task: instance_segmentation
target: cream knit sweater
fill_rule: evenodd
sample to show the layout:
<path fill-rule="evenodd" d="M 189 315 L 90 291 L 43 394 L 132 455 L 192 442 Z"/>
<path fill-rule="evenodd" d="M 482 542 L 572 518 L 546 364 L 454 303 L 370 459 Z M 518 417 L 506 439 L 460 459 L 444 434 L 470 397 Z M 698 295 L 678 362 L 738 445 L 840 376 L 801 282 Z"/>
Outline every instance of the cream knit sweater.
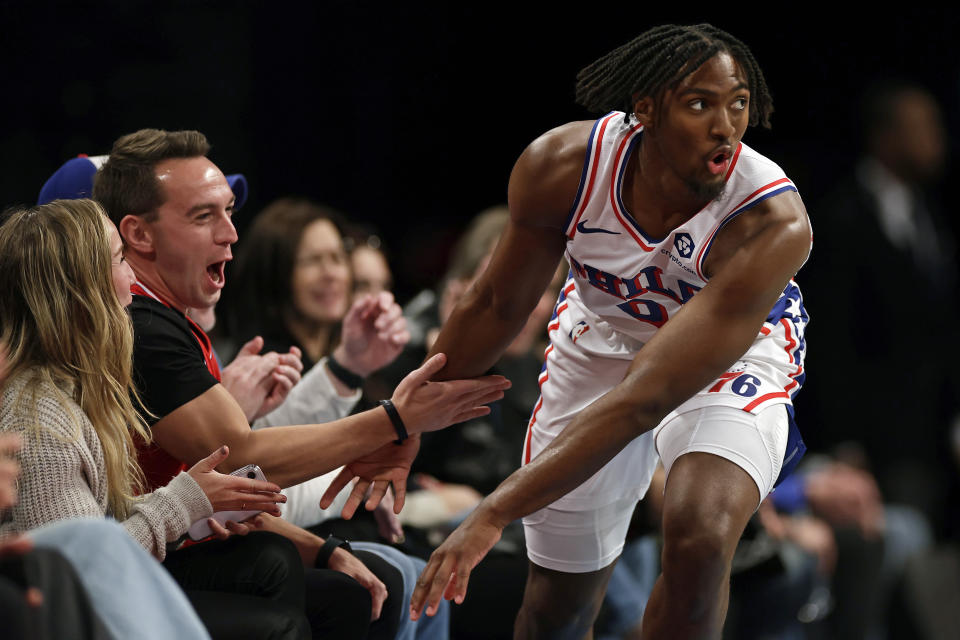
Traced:
<path fill-rule="evenodd" d="M 17 412 L 17 400 L 31 377 L 28 372 L 6 382 L 0 407 L 0 431 L 20 433 L 23 443 L 19 456 L 21 466 L 17 505 L 4 511 L 0 520 L 0 536 L 36 528 L 49 522 L 78 517 L 107 516 L 107 479 L 101 443 L 90 421 L 68 392 L 58 393 L 50 383 L 40 383 L 36 391 L 38 425 L 30 416 Z M 135 504 L 132 515 L 121 523 L 135 540 L 161 561 L 165 555 L 167 542 L 177 540 L 194 521 L 212 515 L 212 506 L 198 484 L 185 472 L 181 472 L 167 486 L 141 497 Z"/>

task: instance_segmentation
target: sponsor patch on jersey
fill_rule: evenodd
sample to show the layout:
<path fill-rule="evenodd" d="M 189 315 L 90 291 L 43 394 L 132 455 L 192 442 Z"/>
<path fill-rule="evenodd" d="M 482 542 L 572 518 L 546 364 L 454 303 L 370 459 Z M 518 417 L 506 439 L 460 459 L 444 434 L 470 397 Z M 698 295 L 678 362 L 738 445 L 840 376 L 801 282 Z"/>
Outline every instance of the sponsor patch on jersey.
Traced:
<path fill-rule="evenodd" d="M 695 248 L 695 245 L 690 234 L 683 232 L 675 233 L 674 242 L 674 246 L 681 257 L 686 258 L 691 257 Z"/>

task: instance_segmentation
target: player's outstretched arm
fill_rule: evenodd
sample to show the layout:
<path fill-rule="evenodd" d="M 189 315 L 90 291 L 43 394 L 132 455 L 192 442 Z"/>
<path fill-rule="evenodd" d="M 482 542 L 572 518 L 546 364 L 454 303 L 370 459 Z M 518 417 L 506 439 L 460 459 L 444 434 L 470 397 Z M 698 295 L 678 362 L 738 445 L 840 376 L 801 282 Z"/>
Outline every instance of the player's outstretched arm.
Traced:
<path fill-rule="evenodd" d="M 218 384 L 170 413 L 153 426 L 152 433 L 157 444 L 175 458 L 192 465 L 223 444 L 230 446 L 231 456 L 219 467 L 225 473 L 246 464 L 258 464 L 270 480 L 283 487 L 301 482 L 358 459 L 397 439 L 397 434 L 385 410 L 381 407 L 322 425 L 311 424 L 252 430 L 239 406 L 222 385 Z M 398 386 L 392 399 L 411 436 L 484 414 L 490 410 L 484 405 L 500 397 L 510 383 L 501 376 L 433 383 L 427 381 L 444 365 L 445 357 L 441 353 L 410 374 Z M 390 461 L 383 461 L 393 478 L 400 472 Z M 366 467 L 362 476 L 371 478 L 377 475 L 377 468 Z"/>
<path fill-rule="evenodd" d="M 565 246 L 563 227 L 577 193 L 591 122 L 576 122 L 552 130 L 531 143 L 516 162 L 511 175 L 508 191 L 510 220 L 485 271 L 465 295 L 443 327 L 431 353 L 446 353 L 449 363 L 438 375 L 439 380 L 479 375 L 491 367 L 521 329 L 549 283 L 562 257 Z"/>
<path fill-rule="evenodd" d="M 434 610 L 441 597 L 463 600 L 470 571 L 496 541 L 504 525 L 549 504 L 581 484 L 636 437 L 654 428 L 665 415 L 719 376 L 749 348 L 780 293 L 805 260 L 810 248 L 810 227 L 800 198 L 791 192 L 770 198 L 730 225 L 727 235 L 738 239 L 721 263 L 712 264 L 712 279 L 639 352 L 622 382 L 578 415 L 540 455 L 506 479 L 433 554 L 419 581 L 411 602 L 411 614 L 417 617 L 425 605 Z"/>

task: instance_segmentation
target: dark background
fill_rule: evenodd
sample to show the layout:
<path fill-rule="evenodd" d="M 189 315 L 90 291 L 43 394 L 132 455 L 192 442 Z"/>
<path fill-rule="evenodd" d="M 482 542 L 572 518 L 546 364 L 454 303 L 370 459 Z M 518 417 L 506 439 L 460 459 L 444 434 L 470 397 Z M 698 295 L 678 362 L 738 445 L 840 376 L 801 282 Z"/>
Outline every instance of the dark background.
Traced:
<path fill-rule="evenodd" d="M 376 224 L 388 242 L 402 300 L 439 277 L 451 244 L 473 213 L 504 200 L 511 165 L 527 143 L 540 133 L 563 122 L 591 116 L 572 102 L 576 70 L 647 28 L 658 23 L 711 21 L 749 43 L 765 72 L 777 105 L 772 131 L 750 130 L 744 140 L 781 164 L 800 188 L 816 225 L 815 203 L 855 158 L 858 141 L 856 109 L 861 88 L 870 80 L 898 75 L 916 79 L 940 98 L 953 137 L 960 91 L 960 61 L 954 44 L 960 20 L 953 12 L 880 12 L 868 19 L 794 15 L 802 5 L 775 4 L 762 11 L 639 10 L 637 3 L 581 3 L 577 12 L 561 10 L 558 3 L 466 6 L 355 2 L 295 3 L 178 3 L 102 2 L 95 5 L 0 4 L 4 96 L 0 108 L 0 137 L 4 151 L 0 183 L 3 205 L 33 202 L 42 183 L 63 161 L 79 153 L 106 154 L 114 138 L 142 127 L 201 129 L 213 144 L 212 158 L 226 173 L 243 172 L 252 186 L 250 199 L 237 221 L 242 236 L 245 222 L 273 197 L 303 194 L 344 210 L 352 220 Z M 952 183 L 953 162 L 944 184 Z"/>

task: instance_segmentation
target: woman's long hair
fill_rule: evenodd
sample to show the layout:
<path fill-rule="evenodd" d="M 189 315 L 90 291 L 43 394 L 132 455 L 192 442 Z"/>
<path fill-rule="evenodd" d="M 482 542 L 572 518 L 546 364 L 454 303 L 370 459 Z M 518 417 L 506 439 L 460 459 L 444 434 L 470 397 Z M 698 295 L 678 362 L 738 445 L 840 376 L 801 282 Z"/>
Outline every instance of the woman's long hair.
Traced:
<path fill-rule="evenodd" d="M 23 375 L 31 376 L 18 399 L 17 410 L 29 412 L 38 429 L 36 389 L 44 381 L 62 393 L 69 393 L 90 420 L 101 441 L 106 465 L 109 513 L 122 520 L 129 515 L 135 494 L 143 492 L 143 476 L 135 458 L 134 433 L 149 442 L 149 434 L 133 403 L 137 397 L 132 380 L 133 331 L 130 319 L 119 301 L 112 284 L 111 259 L 105 213 L 93 200 L 58 200 L 41 206 L 9 213 L 0 229 L 0 339 L 7 349 L 7 379 Z M 80 438 L 80 417 L 74 416 L 76 435 Z"/>

